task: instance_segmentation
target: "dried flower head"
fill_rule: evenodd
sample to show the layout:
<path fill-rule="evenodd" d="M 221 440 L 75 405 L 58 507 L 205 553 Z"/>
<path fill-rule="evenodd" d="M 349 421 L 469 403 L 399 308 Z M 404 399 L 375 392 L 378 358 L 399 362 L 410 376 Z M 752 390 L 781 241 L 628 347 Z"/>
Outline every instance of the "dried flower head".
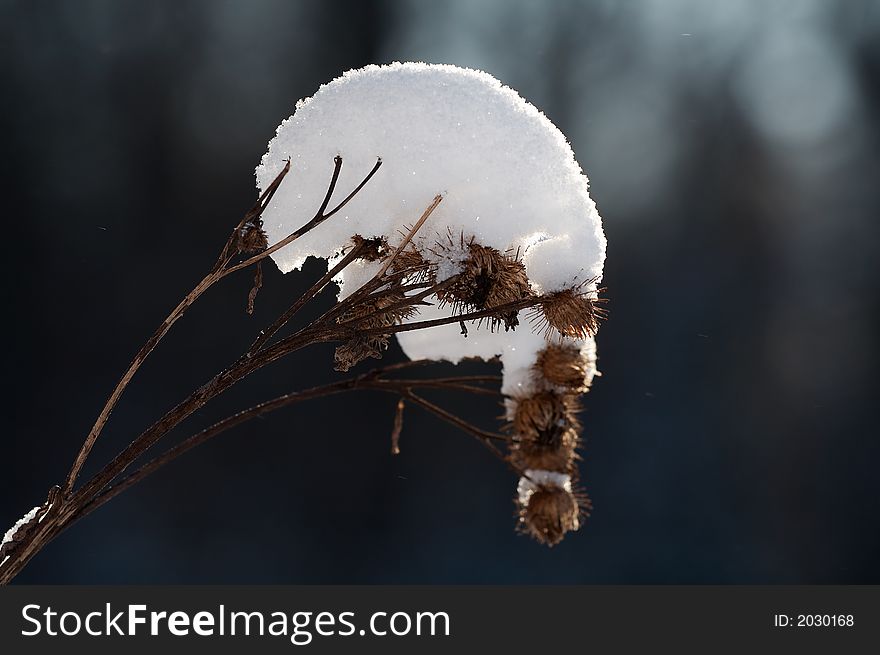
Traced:
<path fill-rule="evenodd" d="M 461 268 L 453 284 L 437 293 L 442 304 L 451 304 L 459 311 L 491 309 L 530 297 L 531 291 L 525 268 L 516 255 L 501 252 L 495 248 L 479 245 L 472 237 L 468 240 L 461 234 L 458 247 L 454 243 L 451 233 L 445 242 L 438 243 L 432 252 L 441 257 L 457 251 L 462 253 L 460 262 Z M 501 312 L 488 320 L 493 329 L 503 324 L 506 331 L 518 325 L 517 310 Z"/>
<path fill-rule="evenodd" d="M 359 249 L 359 253 L 358 258 L 370 262 L 382 260 L 388 256 L 389 252 L 389 248 L 386 238 L 380 237 L 366 238 L 356 233 L 351 239 L 355 247 Z"/>
<path fill-rule="evenodd" d="M 567 533 L 579 529 L 581 515 L 588 516 L 592 506 L 586 495 L 573 492 L 570 476 L 549 471 L 537 470 L 527 470 L 518 485 L 517 502 L 519 513 L 519 529 L 543 544 L 550 546 L 558 544 Z"/>
<path fill-rule="evenodd" d="M 561 472 L 570 472 L 577 457 L 576 450 L 580 443 L 579 434 L 580 426 L 576 416 L 579 406 L 576 394 L 558 394 L 548 390 L 531 396 L 520 398 L 514 401 L 513 417 L 506 427 L 514 435 L 510 448 L 510 461 L 518 468 L 549 470 Z"/>
<path fill-rule="evenodd" d="M 262 226 L 262 220 L 258 218 L 254 221 L 248 221 L 242 224 L 238 229 L 236 237 L 236 246 L 239 253 L 250 254 L 261 252 L 268 247 L 268 243 L 267 236 Z"/>
<path fill-rule="evenodd" d="M 406 279 L 412 282 L 434 281 L 436 278 L 436 272 L 433 265 L 425 259 L 421 253 L 414 247 L 410 247 L 397 250 L 395 250 L 395 257 L 389 269 L 394 273 L 406 273 Z"/>
<path fill-rule="evenodd" d="M 531 468 L 558 471 L 571 471 L 578 456 L 576 450 L 580 444 L 579 434 L 573 428 L 560 428 L 543 433 L 548 439 L 537 439 L 527 435 L 516 435 L 510 445 L 510 461 L 517 468 L 522 469 Z"/>
<path fill-rule="evenodd" d="M 561 387 L 577 392 L 582 392 L 588 389 L 596 372 L 594 347 L 579 347 L 570 343 L 549 343 L 538 353 L 535 365 L 535 370 L 538 375 L 549 384 Z"/>
<path fill-rule="evenodd" d="M 417 311 L 413 305 L 404 305 L 389 309 L 405 299 L 405 293 L 398 291 L 390 291 L 377 298 L 360 302 L 339 318 L 339 322 L 351 322 L 355 330 L 388 327 L 398 324 L 414 315 Z M 335 370 L 345 372 L 358 363 L 368 358 L 381 358 L 381 352 L 387 349 L 390 335 L 380 334 L 363 335 L 357 334 L 336 348 L 334 357 L 335 363 Z"/>
<path fill-rule="evenodd" d="M 543 329 L 545 334 L 553 330 L 566 337 L 582 339 L 593 337 L 598 329 L 599 321 L 604 318 L 606 311 L 599 305 L 603 300 L 596 297 L 594 292 L 585 292 L 578 289 L 567 289 L 546 295 L 532 313 L 532 321 Z"/>
<path fill-rule="evenodd" d="M 523 438 L 551 446 L 562 443 L 562 438 L 567 430 L 580 431 L 580 426 L 577 416 L 580 407 L 577 394 L 562 394 L 549 391 L 544 391 L 531 396 L 516 399 L 510 429 Z"/>

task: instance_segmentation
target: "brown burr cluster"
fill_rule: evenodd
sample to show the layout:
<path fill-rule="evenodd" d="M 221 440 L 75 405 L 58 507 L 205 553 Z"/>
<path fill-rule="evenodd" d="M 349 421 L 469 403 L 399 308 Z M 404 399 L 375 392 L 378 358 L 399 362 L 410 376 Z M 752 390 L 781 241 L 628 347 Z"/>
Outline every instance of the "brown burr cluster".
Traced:
<path fill-rule="evenodd" d="M 509 455 L 511 463 L 522 473 L 516 498 L 520 529 L 542 543 L 552 546 L 560 542 L 566 533 L 579 529 L 581 517 L 588 517 L 591 506 L 589 498 L 575 487 L 578 476 L 577 462 L 581 426 L 577 416 L 580 409 L 579 395 L 587 390 L 596 372 L 593 342 L 591 338 L 581 347 L 571 343 L 550 342 L 539 352 L 532 370 L 531 393 L 510 399 L 508 403 L 508 430 L 513 436 Z"/>
<path fill-rule="evenodd" d="M 461 234 L 457 245 L 452 235 L 448 233 L 446 241 L 438 242 L 430 252 L 442 258 L 447 252 L 462 252 L 466 254 L 461 263 L 461 269 L 453 284 L 436 294 L 442 305 L 451 305 L 457 312 L 499 308 L 530 297 L 532 293 L 524 265 L 514 253 L 504 253 L 494 248 L 478 244 L 473 237 L 467 239 Z M 492 330 L 502 325 L 507 331 L 518 325 L 518 310 L 499 310 L 498 314 L 487 319 Z"/>
<path fill-rule="evenodd" d="M 355 306 L 353 310 L 342 315 L 341 320 L 363 319 L 359 324 L 362 329 L 385 328 L 398 324 L 417 313 L 417 309 L 410 305 L 397 306 L 406 299 L 402 292 L 392 292 L 375 299 Z M 336 348 L 334 356 L 335 370 L 345 372 L 358 363 L 368 358 L 380 359 L 383 351 L 387 349 L 390 338 L 389 334 L 369 334 L 356 335 Z"/>
<path fill-rule="evenodd" d="M 375 290 L 338 317 L 340 323 L 358 325 L 351 338 L 336 348 L 335 369 L 345 371 L 366 358 L 380 358 L 391 336 L 380 331 L 408 320 L 418 311 L 416 304 L 433 304 L 450 307 L 454 316 L 480 312 L 491 330 L 531 330 L 535 338 L 524 342 L 527 354 L 522 367 L 504 373 L 518 379 L 515 393 L 506 397 L 506 431 L 510 436 L 508 462 L 521 475 L 517 490 L 518 529 L 550 547 L 560 542 L 567 533 L 578 529 L 592 507 L 588 496 L 578 489 L 578 449 L 581 443 L 580 396 L 588 390 L 597 371 L 594 336 L 603 314 L 595 285 L 586 283 L 542 294 L 533 289 L 519 254 L 481 245 L 474 238 L 449 232 L 429 246 L 404 240 L 401 246 L 391 246 L 386 238 L 351 238 L 361 263 L 388 273 Z M 407 303 L 407 291 L 430 289 L 432 293 L 416 303 Z M 531 305 L 532 326 L 519 326 L 518 310 Z M 461 323 L 463 338 L 468 329 Z"/>
<path fill-rule="evenodd" d="M 401 323 L 418 313 L 417 307 L 407 302 L 407 296 L 403 288 L 403 282 L 429 278 L 432 274 L 430 265 L 414 250 L 404 250 L 398 251 L 383 238 L 366 238 L 355 234 L 350 241 L 359 253 L 357 259 L 366 262 L 384 262 L 394 254 L 391 271 L 400 274 L 392 278 L 384 292 L 354 305 L 350 310 L 341 314 L 336 321 L 343 323 L 356 321 L 359 328 L 354 336 L 336 348 L 334 356 L 335 370 L 345 372 L 367 358 L 379 359 L 388 346 L 392 334 L 371 333 L 363 334 L 365 330 L 390 327 Z"/>
<path fill-rule="evenodd" d="M 262 225 L 262 220 L 258 218 L 252 221 L 248 221 L 244 223 L 239 227 L 235 236 L 235 244 L 238 251 L 245 254 L 251 254 L 263 251 L 267 248 L 268 244 L 267 237 Z"/>
<path fill-rule="evenodd" d="M 555 332 L 564 337 L 575 339 L 585 339 L 593 337 L 597 332 L 600 321 L 604 318 L 606 313 L 602 305 L 603 299 L 598 298 L 596 291 L 584 291 L 580 288 L 572 288 L 548 294 L 542 298 L 540 304 L 531 312 L 531 319 L 534 326 L 547 337 Z"/>

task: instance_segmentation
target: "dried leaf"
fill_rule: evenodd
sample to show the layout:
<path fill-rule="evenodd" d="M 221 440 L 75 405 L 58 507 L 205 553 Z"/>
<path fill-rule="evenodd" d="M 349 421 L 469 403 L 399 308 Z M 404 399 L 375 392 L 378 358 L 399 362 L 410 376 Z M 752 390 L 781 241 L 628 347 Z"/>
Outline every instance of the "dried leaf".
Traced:
<path fill-rule="evenodd" d="M 263 283 L 262 262 L 258 260 L 256 267 L 253 286 L 248 295 L 247 312 L 251 316 L 254 311 L 254 306 L 256 297 Z"/>

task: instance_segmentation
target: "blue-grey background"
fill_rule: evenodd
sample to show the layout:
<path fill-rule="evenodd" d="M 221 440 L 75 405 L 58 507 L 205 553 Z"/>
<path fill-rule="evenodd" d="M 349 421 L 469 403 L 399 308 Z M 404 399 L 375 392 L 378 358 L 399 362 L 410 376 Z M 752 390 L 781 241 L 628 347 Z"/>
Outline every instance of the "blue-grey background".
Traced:
<path fill-rule="evenodd" d="M 59 481 L 120 372 L 165 314 L 203 273 L 255 193 L 252 172 L 280 120 L 291 113 L 295 102 L 348 68 L 396 60 L 448 62 L 487 70 L 534 102 L 566 133 L 589 176 L 609 240 L 606 281 L 611 313 L 598 338 L 603 375 L 586 399 L 583 480 L 597 507 L 585 527 L 551 551 L 513 533 L 513 476 L 471 439 L 413 408 L 407 415 L 400 457 L 388 455 L 394 399 L 364 395 L 316 401 L 241 428 L 185 457 L 74 527 L 34 559 L 18 580 L 38 583 L 880 583 L 877 406 L 880 167 L 880 2 L 689 0 L 550 2 L 546 0 L 50 2 L 0 1 L 0 120 L 4 231 L 3 426 L 0 448 L 0 526 L 5 530 Z M 211 292 L 175 329 L 122 400 L 87 469 L 93 472 L 152 420 L 235 356 L 322 269 L 313 261 L 302 274 L 269 272 L 253 318 L 243 312 L 249 276 L 229 281 Z M 255 375 L 189 421 L 177 437 L 268 396 L 333 379 L 331 347 L 319 347 Z M 491 428 L 500 409 L 490 402 L 441 396 L 438 401 Z M 385 361 L 402 358 L 395 345 Z"/>

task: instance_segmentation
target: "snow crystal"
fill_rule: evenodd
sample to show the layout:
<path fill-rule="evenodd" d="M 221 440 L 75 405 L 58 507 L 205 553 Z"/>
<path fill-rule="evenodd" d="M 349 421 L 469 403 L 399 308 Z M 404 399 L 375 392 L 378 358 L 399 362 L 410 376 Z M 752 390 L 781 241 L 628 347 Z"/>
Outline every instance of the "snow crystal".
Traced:
<path fill-rule="evenodd" d="M 452 248 L 439 255 L 428 250 L 438 241 L 473 237 L 479 244 L 519 254 L 535 292 L 548 292 L 577 286 L 590 291 L 601 278 L 606 244 L 599 215 L 588 193 L 588 183 L 565 137 L 543 113 L 487 73 L 443 64 L 397 63 L 350 71 L 320 88 L 315 95 L 298 103 L 294 114 L 280 125 L 256 171 L 258 187 L 265 190 L 289 158 L 292 168 L 262 216 L 270 245 L 285 237 L 312 218 L 328 188 L 336 154 L 344 160 L 331 207 L 351 192 L 381 157 L 381 169 L 341 212 L 271 256 L 284 273 L 300 267 L 308 256 L 331 258 L 355 234 L 398 242 L 438 193 L 444 198 L 413 241 L 425 257 L 435 260 L 439 281 L 458 272 L 463 254 Z M 471 357 L 486 359 L 500 356 L 504 366 L 504 394 L 521 395 L 530 387 L 530 369 L 545 341 L 524 323 L 513 332 L 495 331 L 469 323 L 466 339 L 457 323 L 397 335 L 408 357 L 457 361 Z M 378 264 L 353 264 L 338 277 L 343 297 L 354 291 L 378 269 Z M 411 322 L 451 316 L 452 307 L 425 306 Z"/>

